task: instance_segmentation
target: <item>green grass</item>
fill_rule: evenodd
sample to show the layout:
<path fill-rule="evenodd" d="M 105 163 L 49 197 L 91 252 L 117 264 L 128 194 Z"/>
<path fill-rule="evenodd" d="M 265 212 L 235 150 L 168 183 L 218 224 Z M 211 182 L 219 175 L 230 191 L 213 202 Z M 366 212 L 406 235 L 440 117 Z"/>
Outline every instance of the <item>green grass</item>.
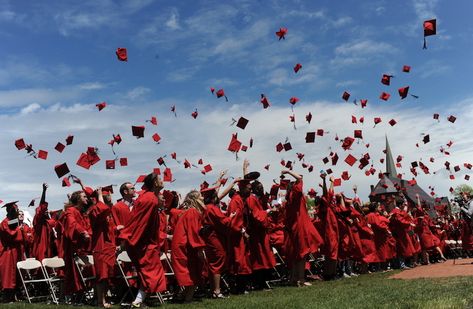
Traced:
<path fill-rule="evenodd" d="M 328 282 L 314 282 L 313 286 L 300 288 L 290 287 L 279 287 L 267 292 L 253 292 L 248 295 L 232 296 L 225 300 L 213 300 L 207 299 L 189 304 L 166 304 L 161 308 L 250 308 L 254 309 L 259 308 L 469 308 L 473 308 L 473 277 L 459 277 L 410 280 L 390 279 L 387 278 L 395 272 L 365 275 L 354 278 Z M 37 309 L 56 308 L 74 308 L 70 306 L 50 306 L 42 304 L 11 304 L 2 305 L 2 309 L 19 308 Z"/>

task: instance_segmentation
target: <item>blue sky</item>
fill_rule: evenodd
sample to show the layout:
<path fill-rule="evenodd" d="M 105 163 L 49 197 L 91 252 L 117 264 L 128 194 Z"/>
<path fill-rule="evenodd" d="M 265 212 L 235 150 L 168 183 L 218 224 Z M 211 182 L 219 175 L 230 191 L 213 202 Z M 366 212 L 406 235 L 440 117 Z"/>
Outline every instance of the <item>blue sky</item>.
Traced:
<path fill-rule="evenodd" d="M 186 170 L 174 160 L 167 160 L 177 179 L 168 187 L 185 192 L 205 180 L 212 181 L 216 176 L 216 170 L 227 168 L 232 176 L 239 176 L 242 160 L 236 161 L 226 149 L 232 133 L 238 132 L 245 145 L 252 136 L 256 146 L 239 157 L 249 159 L 254 169 L 260 170 L 269 162 L 272 168 L 262 178 L 268 183 L 279 174 L 281 159 L 294 160 L 295 152 L 305 152 L 307 162 L 315 166 L 315 171 L 331 167 L 337 177 L 346 169 L 353 177 L 340 188 L 346 191 L 356 182 L 365 200 L 377 177 L 365 177 L 363 171 L 346 165 L 343 160 L 347 153 L 333 139 L 336 133 L 341 137 L 353 135 L 353 129 L 363 129 L 364 143 L 355 144 L 352 153 L 358 157 L 369 151 L 376 169 L 383 170 L 379 160 L 384 144 L 384 134 L 388 134 L 393 152 L 405 156 L 401 170 L 410 179 L 409 162 L 436 157 L 436 162 L 429 165 L 436 175 L 420 175 L 418 181 L 423 187 L 434 186 L 436 194 L 447 195 L 449 187 L 465 182 L 462 177 L 469 172 L 462 168 L 453 182 L 442 168 L 445 159 L 462 166 L 471 156 L 471 127 L 473 96 L 471 88 L 473 27 L 468 21 L 473 4 L 468 0 L 450 1 L 194 1 L 138 1 L 40 1 L 34 2 L 0 1 L 0 37 L 2 41 L 0 71 L 0 150 L 2 154 L 0 200 L 19 199 L 23 205 L 39 195 L 42 181 L 50 183 L 52 208 L 59 208 L 72 188 L 62 188 L 51 167 L 66 161 L 72 171 L 93 186 L 132 180 L 156 166 L 156 158 L 176 151 L 180 160 L 188 159 L 194 163 L 200 158 L 214 166 L 214 171 L 204 176 L 199 169 Z M 119 132 L 125 141 L 116 148 L 118 156 L 129 156 L 130 166 L 105 171 L 104 160 L 114 158 L 107 141 Z M 88 146 L 98 146 L 102 161 L 88 171 L 76 166 L 75 161 Z M 38 149 L 49 150 L 47 161 L 28 158 L 14 147 L 13 141 L 21 137 Z M 423 37 L 422 20 L 437 18 L 437 35 L 428 37 L 428 50 L 422 50 Z M 330 132 L 313 145 L 303 144 L 305 133 L 321 127 Z M 353 98 L 370 100 L 365 110 L 341 100 L 342 91 L 349 91 Z M 75 142 L 60 155 L 53 146 L 70 134 L 77 136 Z M 273 146 L 287 137 L 295 146 L 292 152 L 276 153 Z M 231 119 L 242 116 L 251 119 L 246 131 L 229 126 Z M 295 106 L 297 131 L 288 120 L 291 110 L 288 101 L 293 95 L 301 99 Z M 145 139 L 136 140 L 131 135 L 130 125 L 147 125 Z M 341 159 L 337 166 L 324 166 L 321 160 L 331 151 L 337 152 Z M 418 95 L 419 99 L 409 97 L 401 102 L 396 89 L 410 85 L 410 93 Z M 209 87 L 224 88 L 230 102 L 211 96 Z M 114 54 L 117 47 L 128 48 L 128 62 L 119 62 Z M 260 93 L 265 93 L 273 106 L 264 111 L 259 102 Z M 307 174 L 306 188 L 318 186 L 317 173 Z M 396 75 L 389 87 L 382 85 L 379 80 L 384 73 Z M 275 32 L 281 27 L 288 27 L 287 39 L 278 41 Z M 450 140 L 454 142 L 448 157 L 437 150 Z M 366 117 L 365 124 L 351 125 L 351 115 Z M 415 147 L 422 139 L 422 133 L 431 133 L 431 143 Z M 154 128 L 144 121 L 154 115 L 158 117 L 159 125 Z M 164 138 L 158 146 L 149 138 L 156 131 Z M 383 90 L 393 95 L 387 103 L 378 99 Z M 308 111 L 315 116 L 310 126 L 303 120 Z M 95 103 L 108 102 L 107 108 L 98 113 Z M 372 117 L 382 117 L 384 122 L 373 128 Z M 445 120 L 451 113 L 459 118 L 454 125 Z M 302 70 L 295 75 L 291 68 L 297 63 L 302 63 Z M 401 73 L 404 64 L 412 66 L 411 73 Z M 432 119 L 433 112 L 442 115 L 440 124 Z M 194 120 L 189 116 L 196 107 L 200 116 Z M 386 123 L 394 117 L 399 123 L 393 128 Z M 177 119 L 169 110 L 173 104 L 177 107 Z M 299 164 L 295 169 L 304 172 Z"/>

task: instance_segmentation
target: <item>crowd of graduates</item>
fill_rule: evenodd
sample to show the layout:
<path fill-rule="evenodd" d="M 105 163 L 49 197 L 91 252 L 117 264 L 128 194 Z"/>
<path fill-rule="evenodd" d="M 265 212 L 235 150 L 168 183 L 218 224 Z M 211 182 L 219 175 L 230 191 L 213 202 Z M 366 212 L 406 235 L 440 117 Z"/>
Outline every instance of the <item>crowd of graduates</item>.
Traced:
<path fill-rule="evenodd" d="M 281 180 L 267 191 L 258 180 L 259 172 L 248 172 L 249 162 L 245 160 L 243 164 L 243 175 L 230 182 L 223 171 L 213 185 L 202 183 L 199 191 L 194 189 L 181 198 L 177 192 L 166 190 L 159 175 L 152 173 L 146 176 L 139 192 L 129 181 L 119 187 L 120 199 L 114 204 L 110 188 L 89 188 L 79 178 L 73 179 L 82 189 L 71 193 L 62 210 L 49 211 L 46 196 L 48 186 L 44 183 L 40 204 L 36 209 L 32 227 L 27 225 L 15 202 L 7 204 L 7 217 L 0 224 L 0 276 L 3 299 L 8 302 L 19 298 L 21 285 L 17 275 L 16 263 L 27 258 L 42 259 L 57 256 L 64 260 L 65 266 L 60 275 L 64 277 L 63 295 L 68 303 L 81 303 L 86 288 L 74 260 L 92 254 L 96 303 L 109 309 L 111 301 L 108 291 L 123 283 L 117 280 L 116 256 L 125 250 L 132 261 L 133 268 L 125 268 L 126 272 L 137 275 L 137 280 L 130 283 L 136 289 L 131 302 L 131 307 L 140 307 L 149 296 L 170 290 L 170 284 L 177 285 L 174 301 L 192 301 L 198 292 L 208 291 L 211 298 L 227 298 L 229 293 L 247 293 L 252 290 L 272 288 L 270 282 L 278 281 L 299 287 L 310 285 L 309 279 L 330 280 L 394 268 L 407 268 L 435 261 L 444 262 L 448 239 L 461 239 L 465 250 L 473 249 L 472 228 L 466 219 L 457 218 L 448 213 L 438 213 L 434 219 L 430 217 L 419 197 L 416 204 L 411 204 L 400 194 L 387 196 L 383 203 L 372 202 L 362 203 L 354 190 L 354 197 L 349 197 L 334 191 L 333 180 L 321 175 L 321 191 L 318 195 L 313 188 L 305 194 L 303 177 L 291 170 L 282 170 Z M 167 270 L 161 259 L 162 253 L 169 253 L 174 277 L 166 276 Z M 313 276 L 308 276 L 311 264 L 314 260 L 318 263 L 320 272 Z"/>

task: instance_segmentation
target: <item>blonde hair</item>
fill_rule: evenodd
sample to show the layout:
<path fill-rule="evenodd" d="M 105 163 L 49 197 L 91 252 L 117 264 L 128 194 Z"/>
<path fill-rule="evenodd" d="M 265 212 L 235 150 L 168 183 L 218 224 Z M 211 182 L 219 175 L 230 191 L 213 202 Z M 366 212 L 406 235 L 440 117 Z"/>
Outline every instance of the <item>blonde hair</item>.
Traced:
<path fill-rule="evenodd" d="M 198 190 L 193 190 L 188 193 L 184 199 L 183 203 L 183 207 L 186 209 L 190 208 L 194 208 L 198 210 L 198 211 L 202 213 L 204 209 L 204 205 L 201 199 L 201 194 Z"/>

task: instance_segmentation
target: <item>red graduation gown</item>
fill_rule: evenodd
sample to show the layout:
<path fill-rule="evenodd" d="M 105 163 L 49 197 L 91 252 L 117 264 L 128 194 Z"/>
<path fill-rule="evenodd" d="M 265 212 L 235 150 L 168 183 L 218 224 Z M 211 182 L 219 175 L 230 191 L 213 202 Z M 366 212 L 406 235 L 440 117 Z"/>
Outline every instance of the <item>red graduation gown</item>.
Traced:
<path fill-rule="evenodd" d="M 327 259 L 334 260 L 338 260 L 339 240 L 339 233 L 337 219 L 335 212 L 335 206 L 336 206 L 333 195 L 333 191 L 329 191 L 326 195 L 322 197 L 322 201 L 320 207 L 320 214 L 322 229 L 324 237 L 324 244 L 322 248 L 322 252 Z"/>
<path fill-rule="evenodd" d="M 307 211 L 305 197 L 303 193 L 303 180 L 298 180 L 293 186 L 286 203 L 286 217 L 285 224 L 286 228 L 285 243 L 285 250 L 286 260 L 291 263 L 297 260 L 304 260 L 307 254 L 317 252 L 318 248 L 324 242 L 312 223 Z"/>
<path fill-rule="evenodd" d="M 270 242 L 271 246 L 275 247 L 281 255 L 284 255 L 284 231 L 285 227 L 284 223 L 285 219 L 285 209 L 281 206 L 278 210 L 269 214 L 268 219 L 269 223 L 269 227 L 268 234 L 269 232 Z"/>
<path fill-rule="evenodd" d="M 219 207 L 213 204 L 207 204 L 203 214 L 203 231 L 202 236 L 206 244 L 205 251 L 210 272 L 214 274 L 221 274 L 226 270 L 227 260 L 226 247 L 227 243 L 226 240 L 229 233 L 232 219 L 223 214 Z"/>
<path fill-rule="evenodd" d="M 378 212 L 372 212 L 367 215 L 367 221 L 371 226 L 374 233 L 374 240 L 376 248 L 377 262 L 385 262 L 393 257 L 392 254 L 392 250 L 390 246 L 390 242 L 392 237 L 389 230 L 387 218 L 383 217 Z"/>
<path fill-rule="evenodd" d="M 267 232 L 269 227 L 268 214 L 263 208 L 261 200 L 252 194 L 247 199 L 247 204 L 250 211 L 248 232 L 250 236 L 249 241 L 249 246 L 251 254 L 250 259 L 253 270 L 271 269 L 276 265 L 276 261 L 270 245 L 270 238 Z"/>
<path fill-rule="evenodd" d="M 81 212 L 75 207 L 68 207 L 63 213 L 60 218 L 62 229 L 63 258 L 65 263 L 64 273 L 66 278 L 64 287 L 65 289 L 65 295 L 69 295 L 81 291 L 84 287 L 80 279 L 80 276 L 74 262 L 74 255 L 77 254 L 80 256 L 86 255 L 90 244 L 90 240 L 85 239 L 83 235 L 87 231 L 90 236 L 90 232 L 87 228 L 89 224 L 85 222 L 85 218 Z"/>
<path fill-rule="evenodd" d="M 160 260 L 159 243 L 157 232 L 159 229 L 159 203 L 158 199 L 153 192 L 145 191 L 135 202 L 128 225 L 120 232 L 119 239 L 125 240 L 127 244 L 127 251 L 136 268 L 138 274 L 141 287 L 145 292 L 150 293 L 162 292 L 166 290 L 166 283 L 164 271 Z"/>
<path fill-rule="evenodd" d="M 407 212 L 403 211 L 398 208 L 394 208 L 391 212 L 390 227 L 393 236 L 396 240 L 397 253 L 399 257 L 410 257 L 415 254 L 415 249 L 412 241 L 410 233 L 414 233 L 411 229 L 411 221 Z"/>
<path fill-rule="evenodd" d="M 246 275 L 252 273 L 250 258 L 250 252 L 248 246 L 248 241 L 241 232 L 242 228 L 248 228 L 248 209 L 240 195 L 235 192 L 230 202 L 227 211 L 227 215 L 236 212 L 236 214 L 231 222 L 231 231 L 229 238 L 229 252 L 230 272 L 237 275 Z"/>
<path fill-rule="evenodd" d="M 97 281 L 107 280 L 114 277 L 114 268 L 116 260 L 115 253 L 116 248 L 115 243 L 115 234 L 114 236 L 115 227 L 111 213 L 111 207 L 101 202 L 99 202 L 90 208 L 88 212 L 92 229 L 92 252 L 94 259 L 94 265 Z"/>
<path fill-rule="evenodd" d="M 0 240 L 3 248 L 0 254 L 0 278 L 2 290 L 7 289 L 14 289 L 16 286 L 16 274 L 17 276 L 16 264 L 18 261 L 23 260 L 22 253 L 23 236 L 22 232 L 18 226 L 9 226 L 8 223 L 9 219 L 5 218 L 0 225 Z"/>
<path fill-rule="evenodd" d="M 177 281 L 179 286 L 190 286 L 197 285 L 201 282 L 203 266 L 203 261 L 198 258 L 198 251 L 203 249 L 206 246 L 204 240 L 200 237 L 199 232 L 202 226 L 201 215 L 195 208 L 189 208 L 188 210 L 184 211 L 177 221 L 171 243 L 172 260 L 171 260 Z"/>
<path fill-rule="evenodd" d="M 354 219 L 354 223 L 357 227 L 362 247 L 362 261 L 365 263 L 371 263 L 380 262 L 377 258 L 375 245 L 374 240 L 374 234 L 373 230 L 369 227 L 365 217 L 360 214 L 356 209 L 352 209 L 352 218 Z"/>
<path fill-rule="evenodd" d="M 48 220 L 50 220 L 48 213 L 48 203 L 43 203 L 38 206 L 35 211 L 35 215 L 33 220 L 34 240 L 32 250 L 32 256 L 41 261 L 45 258 L 49 258 L 53 256 L 52 230 L 50 225 L 48 224 Z"/>

